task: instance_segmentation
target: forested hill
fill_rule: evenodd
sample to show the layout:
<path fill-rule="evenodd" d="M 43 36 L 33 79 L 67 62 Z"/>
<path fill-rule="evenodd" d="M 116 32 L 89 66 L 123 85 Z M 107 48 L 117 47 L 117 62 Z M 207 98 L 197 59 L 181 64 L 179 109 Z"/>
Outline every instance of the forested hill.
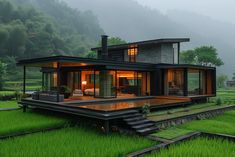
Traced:
<path fill-rule="evenodd" d="M 64 3 L 54 0 L 0 0 L 0 58 L 13 58 L 17 59 L 48 56 L 57 55 L 69 55 L 80 56 L 89 51 L 90 47 L 97 45 L 100 35 L 104 33 L 100 26 L 96 17 L 89 11 L 83 11 L 83 12 L 70 8 Z"/>

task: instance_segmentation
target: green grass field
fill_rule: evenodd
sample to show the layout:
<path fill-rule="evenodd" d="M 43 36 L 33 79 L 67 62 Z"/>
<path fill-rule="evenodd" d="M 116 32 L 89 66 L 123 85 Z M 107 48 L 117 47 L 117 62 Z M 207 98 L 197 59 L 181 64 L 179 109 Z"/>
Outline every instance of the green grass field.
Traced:
<path fill-rule="evenodd" d="M 173 146 L 170 146 L 169 149 L 162 149 L 159 153 L 155 153 L 148 155 L 145 156 L 148 157 L 234 157 L 235 155 L 235 144 L 226 140 L 218 139 L 211 139 L 203 138 L 199 138 L 189 141 L 185 142 L 181 144 Z"/>
<path fill-rule="evenodd" d="M 35 130 L 40 129 L 66 125 L 67 122 L 68 124 L 68 120 L 49 115 L 44 113 L 32 112 L 28 110 L 27 112 L 23 113 L 22 110 L 17 110 L 13 111 L 1 111 L 0 114 L 0 136 L 14 133 Z"/>
<path fill-rule="evenodd" d="M 172 139 L 188 134 L 193 132 L 195 131 L 183 129 L 174 127 L 170 128 L 169 128 L 165 130 L 161 130 L 160 132 L 156 132 L 156 133 L 150 135 L 156 136 L 161 138 L 170 139 L 168 140 Z"/>
<path fill-rule="evenodd" d="M 68 128 L 60 130 L 44 133 L 40 133 L 19 138 L 12 139 L 0 141 L 0 156 L 23 157 L 32 157 L 30 156 L 39 157 L 47 157 L 51 156 L 62 157 L 117 157 L 122 156 L 129 153 L 157 144 L 158 143 L 140 137 L 136 137 L 124 135 L 114 134 L 107 135 L 101 134 L 94 130 L 82 128 Z"/>
<path fill-rule="evenodd" d="M 0 109 L 11 108 L 18 108 L 19 107 L 17 102 L 15 101 L 0 101 Z"/>
<path fill-rule="evenodd" d="M 155 136 L 164 138 L 168 139 L 172 139 L 183 135 L 189 133 L 187 132 L 198 131 L 212 133 L 216 133 L 234 135 L 235 137 L 235 111 L 229 111 L 231 112 L 227 112 L 220 116 L 216 117 L 212 119 L 200 120 L 189 122 L 182 125 L 177 126 L 160 131 L 153 134 Z"/>

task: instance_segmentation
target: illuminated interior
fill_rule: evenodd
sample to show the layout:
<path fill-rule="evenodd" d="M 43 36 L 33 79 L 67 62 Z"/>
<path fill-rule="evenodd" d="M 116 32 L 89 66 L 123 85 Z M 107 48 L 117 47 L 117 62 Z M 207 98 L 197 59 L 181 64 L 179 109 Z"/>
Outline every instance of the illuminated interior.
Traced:
<path fill-rule="evenodd" d="M 72 92 L 71 97 L 76 96 L 80 96 L 104 97 L 129 97 L 142 96 L 146 96 L 150 95 L 150 72 L 123 71 L 103 70 L 98 71 L 90 70 L 81 70 L 83 71 L 68 72 L 64 72 L 61 86 L 67 86 Z M 48 91 L 55 89 L 57 85 L 57 74 L 53 72 L 51 73 L 44 73 L 44 89 Z"/>
<path fill-rule="evenodd" d="M 184 84 L 184 71 L 180 69 L 176 69 L 172 70 L 168 70 L 167 74 L 166 72 L 167 78 L 166 76 L 167 80 L 166 93 L 168 95 L 180 96 L 183 96 L 184 92 L 183 94 Z"/>
<path fill-rule="evenodd" d="M 136 58 L 138 54 L 138 49 L 137 45 L 130 45 L 128 49 L 129 62 L 136 62 Z"/>

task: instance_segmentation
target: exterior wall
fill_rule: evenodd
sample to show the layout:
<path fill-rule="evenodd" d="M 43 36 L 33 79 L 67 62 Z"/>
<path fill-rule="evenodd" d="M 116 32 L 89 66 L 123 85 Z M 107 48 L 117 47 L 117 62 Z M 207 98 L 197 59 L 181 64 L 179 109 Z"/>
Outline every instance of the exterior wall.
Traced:
<path fill-rule="evenodd" d="M 162 44 L 160 45 L 143 46 L 139 46 L 138 50 L 137 61 L 137 62 L 150 63 L 156 64 L 159 63 L 164 63 L 173 64 L 173 54 L 174 56 L 173 49 L 173 44 Z M 125 58 L 128 57 L 127 55 Z"/>
<path fill-rule="evenodd" d="M 171 43 L 167 43 L 165 44 L 144 45 L 139 45 L 138 48 L 138 53 L 136 58 L 136 62 L 149 63 L 155 64 L 162 63 L 170 64 L 174 64 L 174 51 L 173 44 Z M 121 50 L 109 51 L 109 55 L 108 55 L 110 60 L 123 61 L 129 62 L 128 50 L 127 49 L 125 50 Z M 98 52 L 98 58 L 102 57 L 101 56 L 101 52 L 99 50 Z"/>
<path fill-rule="evenodd" d="M 161 45 L 153 45 L 149 46 L 139 46 L 138 49 L 138 54 L 136 60 L 137 62 L 150 63 L 160 63 L 161 61 Z"/>
<path fill-rule="evenodd" d="M 161 47 L 161 63 L 174 64 L 174 57 L 173 44 L 162 44 Z"/>

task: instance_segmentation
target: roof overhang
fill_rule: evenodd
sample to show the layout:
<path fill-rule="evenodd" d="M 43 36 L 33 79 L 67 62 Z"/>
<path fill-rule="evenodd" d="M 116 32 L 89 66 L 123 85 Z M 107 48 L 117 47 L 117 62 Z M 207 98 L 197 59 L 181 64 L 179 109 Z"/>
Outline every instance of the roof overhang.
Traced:
<path fill-rule="evenodd" d="M 109 60 L 94 59 L 78 57 L 64 56 L 53 56 L 51 57 L 37 58 L 22 60 L 18 61 L 17 65 L 19 66 L 34 67 L 57 67 L 57 63 L 59 63 L 61 67 L 89 67 L 94 66 L 92 67 L 99 69 L 99 67 L 104 67 L 104 65 L 106 69 L 114 69 L 133 70 L 149 70 L 153 69 L 154 65 L 155 64 L 141 63 L 134 63 L 117 61 Z"/>
<path fill-rule="evenodd" d="M 143 41 L 129 43 L 117 45 L 108 46 L 108 50 L 124 49 L 128 49 L 130 45 L 135 45 L 139 46 L 144 45 L 153 45 L 157 44 L 170 43 L 174 43 L 189 42 L 190 40 L 190 38 L 166 38 L 162 39 L 158 39 Z M 101 47 L 95 47 L 97 48 L 93 48 L 90 50 L 97 51 L 97 50 L 100 51 L 101 49 Z"/>

